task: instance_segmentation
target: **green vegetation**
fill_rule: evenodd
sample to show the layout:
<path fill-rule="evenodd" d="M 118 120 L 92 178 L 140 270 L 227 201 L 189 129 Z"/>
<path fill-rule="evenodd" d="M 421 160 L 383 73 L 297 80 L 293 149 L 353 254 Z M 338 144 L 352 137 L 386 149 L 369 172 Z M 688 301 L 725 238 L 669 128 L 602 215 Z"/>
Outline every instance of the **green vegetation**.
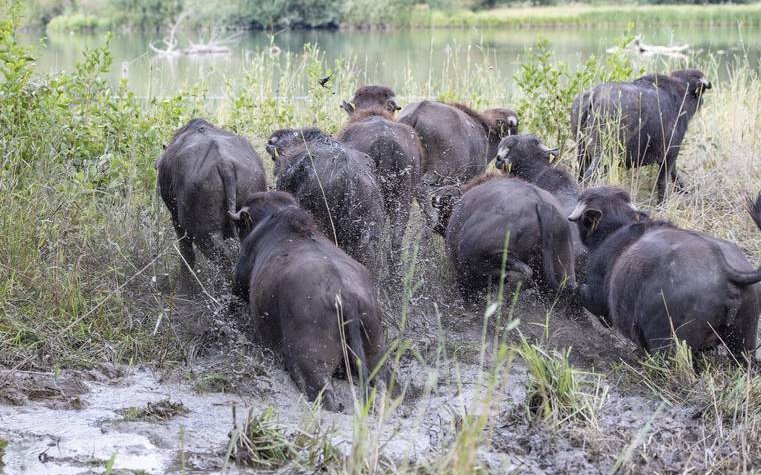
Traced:
<path fill-rule="evenodd" d="M 761 3 L 746 4 L 681 0 L 628 2 L 622 6 L 619 2 L 575 3 L 555 0 L 523 1 L 430 0 L 426 1 L 404 0 L 282 0 L 271 2 L 244 0 L 237 2 L 206 2 L 199 0 L 174 0 L 167 2 L 155 0 L 92 0 L 85 2 L 71 2 L 64 0 L 30 0 L 27 7 L 30 24 L 45 25 L 56 31 L 103 31 L 114 28 L 157 30 L 168 27 L 185 11 L 190 15 L 188 22 L 197 27 L 215 27 L 230 29 L 331 28 L 342 26 L 356 28 L 391 27 L 506 27 L 512 28 L 569 26 L 594 28 L 602 25 L 625 25 L 632 22 L 638 25 L 734 25 L 740 23 L 747 25 L 761 25 Z M 640 5 L 652 3 L 668 3 L 668 5 Z"/>
<path fill-rule="evenodd" d="M 619 25 L 624 26 L 631 23 L 641 26 L 735 25 L 739 23 L 750 26 L 761 24 L 761 3 L 744 5 L 624 5 L 598 5 L 576 4 L 557 6 L 526 8 L 501 8 L 477 11 L 466 9 L 440 10 L 432 9 L 414 9 L 411 23 L 417 26 L 444 27 L 498 27 L 507 28 L 556 27 L 597 28 L 601 25 Z"/>
<path fill-rule="evenodd" d="M 5 452 L 6 446 L 7 448 L 8 443 L 5 439 L 0 439 L 0 466 L 1 468 L 4 464 L 3 459 Z"/>
<path fill-rule="evenodd" d="M 165 421 L 175 416 L 187 414 L 190 411 L 180 402 L 173 402 L 167 398 L 153 403 L 149 402 L 143 407 L 128 407 L 122 411 L 123 420 L 128 421 L 161 422 Z"/>
<path fill-rule="evenodd" d="M 577 370 L 569 362 L 570 347 L 563 352 L 554 351 L 550 353 L 524 339 L 523 338 L 519 352 L 527 366 L 530 376 L 528 385 L 526 406 L 530 413 L 537 418 L 557 425 L 565 423 L 568 419 L 579 418 L 591 427 L 597 427 L 597 413 L 605 402 L 608 389 L 600 385 L 599 376 L 597 384 L 585 383 L 583 378 L 596 376 Z"/>
<path fill-rule="evenodd" d="M 234 428 L 230 435 L 230 443 L 226 460 L 234 460 L 239 465 L 249 466 L 257 468 L 270 469 L 277 468 L 296 457 L 297 451 L 276 421 L 274 412 L 272 408 L 268 408 L 256 416 L 251 408 L 240 428 Z"/>

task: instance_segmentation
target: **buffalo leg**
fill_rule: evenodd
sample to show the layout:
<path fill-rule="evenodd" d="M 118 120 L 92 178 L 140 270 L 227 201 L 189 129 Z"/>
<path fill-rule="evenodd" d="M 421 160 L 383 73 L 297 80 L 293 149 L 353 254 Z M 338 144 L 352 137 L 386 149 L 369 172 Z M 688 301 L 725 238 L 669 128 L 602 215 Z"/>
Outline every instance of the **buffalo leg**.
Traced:
<path fill-rule="evenodd" d="M 676 191 L 682 193 L 686 193 L 686 187 L 680 175 L 677 170 L 676 166 L 673 166 L 670 173 L 672 181 L 675 187 Z"/>
<path fill-rule="evenodd" d="M 212 264 L 223 268 L 223 272 L 229 272 L 233 264 L 233 258 L 222 237 L 217 234 L 211 234 L 195 240 L 201 251 Z"/>
<path fill-rule="evenodd" d="M 344 408 L 342 404 L 338 401 L 332 386 L 329 376 L 322 375 L 320 371 L 315 371 L 312 362 L 306 361 L 300 358 L 295 364 L 294 373 L 299 376 L 293 378 L 297 385 L 302 384 L 299 388 L 307 397 L 311 401 L 315 401 L 319 396 L 322 391 L 322 404 L 324 408 L 332 412 L 343 412 Z"/>
<path fill-rule="evenodd" d="M 194 240 L 176 220 L 173 220 L 173 224 L 178 240 L 179 251 L 182 258 L 180 274 L 181 286 L 184 289 L 189 290 L 192 283 L 192 272 L 195 266 L 195 255 L 193 247 Z"/>
<path fill-rule="evenodd" d="M 391 226 L 392 236 L 390 248 L 389 262 L 390 272 L 390 277 L 392 284 L 400 286 L 402 277 L 403 249 L 403 241 L 410 212 L 409 207 L 399 202 L 391 217 Z"/>
<path fill-rule="evenodd" d="M 657 179 L 657 195 L 659 204 L 664 202 L 668 188 L 670 184 L 670 172 L 666 163 L 662 163 L 660 167 L 659 172 Z"/>
<path fill-rule="evenodd" d="M 726 344 L 728 349 L 737 361 L 741 364 L 752 362 L 756 359 L 753 353 L 756 349 L 756 339 L 758 324 L 758 314 L 757 310 L 760 298 L 752 286 L 747 288 L 743 291 L 746 295 L 744 301 L 735 318 L 735 325 L 730 326 L 721 336 Z"/>

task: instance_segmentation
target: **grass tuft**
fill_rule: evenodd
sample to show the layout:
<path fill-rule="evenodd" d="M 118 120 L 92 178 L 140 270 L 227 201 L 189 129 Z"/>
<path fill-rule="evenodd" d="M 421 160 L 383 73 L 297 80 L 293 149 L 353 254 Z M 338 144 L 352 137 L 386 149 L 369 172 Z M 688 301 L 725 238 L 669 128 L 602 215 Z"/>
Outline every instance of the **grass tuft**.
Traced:
<path fill-rule="evenodd" d="M 160 422 L 168 420 L 178 415 L 185 415 L 190 411 L 180 402 L 173 402 L 167 398 L 154 403 L 150 402 L 144 407 L 131 407 L 127 408 L 122 411 L 123 420 L 128 421 L 156 422 Z"/>
<path fill-rule="evenodd" d="M 249 410 L 247 417 L 239 428 L 234 428 L 230 435 L 227 460 L 233 459 L 237 464 L 256 468 L 271 469 L 278 468 L 293 459 L 297 453 L 291 441 L 285 434 L 281 426 L 276 422 L 274 410 L 269 407 L 259 414 L 255 415 L 253 409 Z"/>
<path fill-rule="evenodd" d="M 597 413 L 607 398 L 607 388 L 599 380 L 593 385 L 583 378 L 596 375 L 580 371 L 572 366 L 569 359 L 571 348 L 561 352 L 554 350 L 549 352 L 523 339 L 518 351 L 528 368 L 529 380 L 526 392 L 526 407 L 532 416 L 555 425 L 559 425 L 571 419 L 577 419 L 593 427 L 598 427 Z"/>

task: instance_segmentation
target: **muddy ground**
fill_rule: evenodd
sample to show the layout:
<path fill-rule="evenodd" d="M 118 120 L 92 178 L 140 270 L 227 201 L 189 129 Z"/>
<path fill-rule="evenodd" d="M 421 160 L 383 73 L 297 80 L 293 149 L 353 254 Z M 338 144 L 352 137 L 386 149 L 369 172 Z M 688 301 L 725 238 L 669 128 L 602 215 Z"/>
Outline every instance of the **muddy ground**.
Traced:
<path fill-rule="evenodd" d="M 402 359 L 397 373 L 406 393 L 403 401 L 391 414 L 372 413 L 366 422 L 380 454 L 378 467 L 392 473 L 405 468 L 421 472 L 447 455 L 466 417 L 489 412 L 477 453 L 477 464 L 485 473 L 662 473 L 701 472 L 735 466 L 739 449 L 716 435 L 716 424 L 702 416 L 704 408 L 668 403 L 621 368 L 636 365 L 643 356 L 631 344 L 587 316 L 576 319 L 532 288 L 525 289 L 515 305 L 502 309 L 503 323 L 511 315 L 522 323 L 507 335 L 511 343 L 518 343 L 520 332 L 549 351 L 571 347 L 570 359 L 575 366 L 592 373 L 584 378 L 591 388 L 607 391 L 596 425 L 574 418 L 555 425 L 536 420 L 526 405 L 527 367 L 519 357 L 512 359 L 487 408 L 479 403 L 486 392 L 486 376 L 480 364 L 484 313 L 464 308 L 453 286 L 437 241 L 435 251 L 421 257 L 412 282 L 421 284 L 411 293 L 409 316 L 404 335 L 413 347 Z M 314 414 L 315 408 L 298 392 L 274 354 L 251 343 L 234 318 L 221 312 L 202 291 L 191 297 L 176 297 L 172 310 L 174 321 L 183 323 L 179 339 L 189 343 L 184 364 L 105 365 L 85 371 L 70 370 L 30 372 L 5 370 L 0 375 L 0 469 L 8 473 L 70 474 L 115 472 L 122 473 L 271 473 L 273 469 L 238 467 L 226 457 L 232 428 L 240 425 L 250 409 L 257 415 L 272 406 L 283 433 L 292 438 Z M 352 412 L 352 387 L 344 380 L 335 380 L 337 394 L 348 406 L 348 414 L 318 413 L 320 433 L 344 455 L 350 456 L 356 420 Z M 400 298 L 382 295 L 389 337 L 397 336 L 402 323 Z M 278 473 L 312 473 L 339 468 L 291 462 L 274 470 Z M 487 335 L 491 342 L 496 330 L 490 325 Z M 484 355 L 488 362 L 495 354 L 490 349 Z"/>

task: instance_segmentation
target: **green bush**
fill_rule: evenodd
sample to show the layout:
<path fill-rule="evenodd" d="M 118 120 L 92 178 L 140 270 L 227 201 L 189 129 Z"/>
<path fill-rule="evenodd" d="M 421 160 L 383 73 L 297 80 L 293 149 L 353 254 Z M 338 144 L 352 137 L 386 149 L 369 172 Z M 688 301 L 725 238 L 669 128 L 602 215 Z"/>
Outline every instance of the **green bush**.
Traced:
<path fill-rule="evenodd" d="M 605 62 L 601 62 L 593 55 L 573 71 L 566 62 L 556 61 L 546 39 L 540 39 L 527 53 L 522 59 L 519 71 L 515 74 L 514 79 L 518 90 L 515 105 L 523 130 L 531 132 L 544 131 L 546 140 L 561 147 L 561 157 L 572 133 L 568 126 L 571 106 L 575 97 L 595 83 L 610 81 L 625 81 L 633 78 L 635 71 L 630 58 L 622 53 L 613 53 L 606 56 Z M 616 41 L 617 45 L 627 44 L 633 39 L 629 34 Z"/>

